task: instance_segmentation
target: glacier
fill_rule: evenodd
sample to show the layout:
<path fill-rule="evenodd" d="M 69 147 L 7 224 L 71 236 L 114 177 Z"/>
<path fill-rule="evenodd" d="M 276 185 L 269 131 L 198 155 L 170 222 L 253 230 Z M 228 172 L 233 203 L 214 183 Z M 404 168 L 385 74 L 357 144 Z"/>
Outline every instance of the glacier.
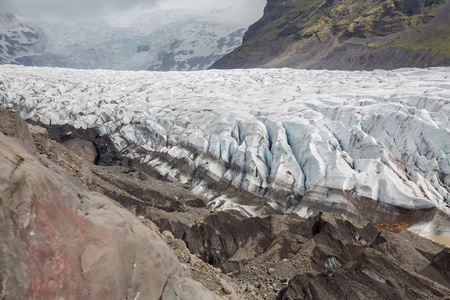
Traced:
<path fill-rule="evenodd" d="M 148 166 L 169 180 L 187 184 L 191 191 L 208 197 L 213 208 L 217 210 L 235 209 L 248 216 L 274 213 L 291 214 L 307 217 L 324 210 L 341 213 L 349 218 L 379 222 L 404 222 L 421 235 L 450 234 L 450 68 L 408 69 L 346 72 L 342 71 L 278 69 L 218 70 L 187 72 L 168 72 L 80 70 L 2 65 L 0 69 L 0 102 L 2 106 L 19 112 L 24 118 L 48 124 L 68 124 L 78 128 L 97 128 L 101 134 L 109 136 L 115 149 L 124 156 Z"/>

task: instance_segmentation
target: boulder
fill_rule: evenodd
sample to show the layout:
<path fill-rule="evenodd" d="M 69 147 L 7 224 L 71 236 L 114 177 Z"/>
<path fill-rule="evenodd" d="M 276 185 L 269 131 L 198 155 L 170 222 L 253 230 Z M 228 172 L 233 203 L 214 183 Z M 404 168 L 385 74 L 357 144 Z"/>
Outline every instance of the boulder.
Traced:
<path fill-rule="evenodd" d="M 31 134 L 28 129 L 28 125 L 18 113 L 0 107 L 0 131 L 7 136 L 17 138 L 22 140 L 30 146 L 34 147 L 34 142 Z"/>
<path fill-rule="evenodd" d="M 75 138 L 62 143 L 64 144 L 63 145 L 70 150 L 71 150 L 79 156 L 89 162 L 95 164 L 98 160 L 98 155 L 97 150 L 95 146 L 91 141 L 85 140 L 79 138 Z"/>

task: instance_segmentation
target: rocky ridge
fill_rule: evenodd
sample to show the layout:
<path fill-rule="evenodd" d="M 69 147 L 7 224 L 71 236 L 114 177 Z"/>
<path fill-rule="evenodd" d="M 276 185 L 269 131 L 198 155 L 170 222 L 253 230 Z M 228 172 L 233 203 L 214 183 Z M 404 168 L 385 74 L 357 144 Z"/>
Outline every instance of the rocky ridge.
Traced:
<path fill-rule="evenodd" d="M 450 2 L 446 0 L 414 1 L 399 0 L 377 1 L 361 1 L 357 0 L 343 1 L 324 0 L 298 1 L 268 0 L 263 17 L 249 28 L 245 35 L 241 46 L 212 65 L 211 68 L 225 69 L 229 68 L 282 67 L 318 69 L 360 70 L 389 69 L 408 67 L 450 66 L 450 43 L 448 37 L 450 33 Z"/>

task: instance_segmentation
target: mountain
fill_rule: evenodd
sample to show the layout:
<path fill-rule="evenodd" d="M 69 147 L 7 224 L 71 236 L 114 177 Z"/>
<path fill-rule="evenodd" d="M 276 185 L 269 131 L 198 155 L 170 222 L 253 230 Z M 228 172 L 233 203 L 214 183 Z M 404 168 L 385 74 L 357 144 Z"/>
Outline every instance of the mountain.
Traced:
<path fill-rule="evenodd" d="M 220 9 L 211 9 L 206 13 L 189 12 L 173 9 L 162 9 L 144 12 L 124 19 L 111 19 L 64 21 L 57 19 L 37 19 L 9 16 L 0 17 L 0 64 L 19 64 L 29 66 L 63 67 L 81 69 L 147 70 L 169 71 L 174 70 L 199 70 L 208 68 L 211 64 L 240 45 L 244 34 L 249 25 L 258 17 L 253 13 L 246 19 L 233 20 L 230 16 L 243 5 L 240 0 L 229 4 L 223 4 Z M 261 0 L 253 0 L 254 8 L 260 6 Z"/>
<path fill-rule="evenodd" d="M 154 64 L 149 66 L 146 70 L 159 71 L 186 70 L 201 70 L 206 69 L 216 61 L 239 46 L 242 42 L 242 38 L 246 30 L 245 28 L 237 28 L 234 26 L 223 26 L 219 24 L 194 22 L 190 24 L 183 24 L 183 31 L 173 41 L 167 49 L 160 51 Z M 146 46 L 141 46 L 144 51 Z M 148 50 L 151 47 L 147 46 Z"/>
<path fill-rule="evenodd" d="M 6 64 L 15 63 L 24 57 L 36 55 L 44 50 L 45 37 L 39 28 L 27 22 L 24 22 L 12 15 L 8 15 L 6 16 L 0 17 L 0 64 Z"/>
<path fill-rule="evenodd" d="M 450 66 L 450 0 L 379 0 L 371 1 L 349 0 L 316 0 L 300 1 L 268 0 L 263 17 L 249 28 L 245 35 L 241 46 L 215 63 L 211 68 L 222 68 L 284 67 L 318 69 L 363 70 L 390 69 L 405 67 L 419 67 Z"/>
<path fill-rule="evenodd" d="M 26 118 L 43 125 L 61 127 L 57 139 L 66 142 L 77 137 L 75 132 L 85 130 L 83 137 L 93 142 L 98 156 L 93 160 L 100 164 L 132 166 L 162 179 L 183 184 L 191 191 L 207 197 L 215 210 L 237 210 L 248 216 L 271 214 L 289 214 L 304 218 L 326 211 L 340 213 L 350 219 L 378 222 L 404 222 L 409 229 L 422 235 L 450 235 L 450 170 L 449 91 L 448 78 L 449 68 L 411 69 L 365 72 L 277 69 L 183 72 L 144 72 L 31 68 L 4 65 L 0 67 L 0 105 L 19 112 Z"/>

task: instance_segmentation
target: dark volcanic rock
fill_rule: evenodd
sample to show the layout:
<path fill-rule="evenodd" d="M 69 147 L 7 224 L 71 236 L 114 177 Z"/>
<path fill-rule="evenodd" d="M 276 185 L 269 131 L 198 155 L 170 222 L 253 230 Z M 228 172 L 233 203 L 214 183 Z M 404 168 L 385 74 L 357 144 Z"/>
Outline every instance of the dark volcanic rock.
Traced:
<path fill-rule="evenodd" d="M 211 299 L 218 298 L 198 283 L 183 277 L 183 271 L 169 248 L 157 235 L 142 224 L 137 218 L 102 195 L 84 191 L 70 175 L 47 159 L 34 154 L 32 149 L 16 139 L 11 139 L 0 133 L 0 271 L 1 281 L 0 293 L 4 299 L 121 299 L 129 298 L 156 299 Z"/>
<path fill-rule="evenodd" d="M 113 146 L 112 142 L 107 135 L 101 135 L 97 128 L 92 128 L 84 129 L 78 128 L 78 129 L 66 124 L 64 125 L 47 125 L 28 118 L 27 122 L 33 125 L 36 125 L 47 129 L 50 139 L 66 145 L 68 148 L 89 161 L 97 164 L 109 166 L 110 165 L 118 165 L 122 159 L 122 157 Z"/>
<path fill-rule="evenodd" d="M 315 243 L 310 258 L 313 263 L 312 267 L 319 274 L 308 271 L 295 276 L 289 281 L 288 287 L 281 291 L 276 299 L 415 299 L 447 299 L 450 294 L 448 287 L 449 278 L 448 265 L 448 248 L 444 249 L 430 241 L 409 232 L 402 232 L 398 234 L 378 230 L 370 224 L 362 226 L 356 226 L 336 215 L 322 214 L 314 225 L 313 231 L 318 233 L 312 237 Z"/>
<path fill-rule="evenodd" d="M 284 216 L 277 216 L 275 215 L 266 217 L 244 218 L 240 215 L 228 212 L 219 212 L 206 217 L 201 224 L 196 224 L 186 231 L 184 239 L 188 247 L 192 253 L 197 255 L 203 260 L 215 266 L 219 267 L 225 272 L 239 271 L 242 267 L 255 258 L 271 249 L 277 252 L 277 257 L 281 258 L 285 258 L 289 252 L 294 253 L 299 249 L 300 241 L 305 239 L 298 233 L 302 231 L 303 227 L 301 222 Z"/>
<path fill-rule="evenodd" d="M 393 233 L 378 229 L 370 223 L 355 225 L 337 214 L 322 213 L 318 216 L 304 221 L 291 219 L 285 216 L 274 216 L 251 218 L 246 218 L 230 213 L 220 212 L 209 215 L 186 231 L 184 239 L 191 252 L 207 262 L 219 267 L 225 272 L 232 272 L 238 279 L 256 285 L 259 293 L 272 300 L 277 294 L 279 299 L 443 299 L 450 294 L 448 265 L 449 251 L 444 247 L 410 232 Z"/>
<path fill-rule="evenodd" d="M 156 208 L 147 206 L 144 211 L 141 212 L 142 215 L 150 220 L 156 224 L 161 232 L 165 231 L 169 231 L 173 234 L 175 238 L 181 239 L 185 236 L 186 231 L 196 224 L 200 224 L 204 218 L 209 212 L 203 209 L 191 208 L 186 211 L 180 212 L 169 212 Z"/>
<path fill-rule="evenodd" d="M 431 264 L 421 271 L 420 274 L 432 279 L 450 289 L 450 248 L 446 248 L 443 250 L 433 258 Z"/>
<path fill-rule="evenodd" d="M 125 207 L 135 207 L 137 213 L 141 213 L 145 211 L 146 207 L 155 207 L 169 212 L 186 211 L 186 207 L 204 207 L 206 202 L 205 198 L 201 196 L 192 194 L 181 186 L 174 183 L 165 182 L 157 180 L 142 172 L 124 167 L 108 167 L 92 166 L 92 173 L 95 177 L 96 185 L 94 190 L 100 192 L 117 201 Z"/>
<path fill-rule="evenodd" d="M 403 231 L 396 234 L 386 231 L 382 231 L 371 245 L 371 247 L 375 249 L 404 266 L 416 272 L 420 273 L 425 268 L 430 265 L 430 263 L 437 254 L 442 251 L 442 247 L 410 232 Z"/>
<path fill-rule="evenodd" d="M 317 276 L 310 274 L 306 274 L 298 275 L 289 281 L 289 286 L 282 291 L 277 298 L 278 300 L 297 299 L 327 299 L 331 300 L 336 299 L 359 299 L 401 299 L 405 300 L 412 299 L 443 299 L 449 295 L 449 290 L 431 280 L 426 279 L 415 273 L 412 273 L 393 261 L 387 258 L 375 250 L 369 248 L 365 248 L 361 255 L 357 260 L 351 261 L 338 270 L 331 276 L 322 273 Z"/>
<path fill-rule="evenodd" d="M 318 221 L 313 225 L 314 239 L 316 246 L 313 252 L 312 261 L 317 264 L 319 270 L 323 272 L 329 272 L 333 273 L 342 267 L 343 263 L 359 257 L 366 244 L 371 245 L 380 232 L 371 224 L 365 224 L 364 226 L 358 227 L 338 215 L 322 214 L 318 217 Z"/>

